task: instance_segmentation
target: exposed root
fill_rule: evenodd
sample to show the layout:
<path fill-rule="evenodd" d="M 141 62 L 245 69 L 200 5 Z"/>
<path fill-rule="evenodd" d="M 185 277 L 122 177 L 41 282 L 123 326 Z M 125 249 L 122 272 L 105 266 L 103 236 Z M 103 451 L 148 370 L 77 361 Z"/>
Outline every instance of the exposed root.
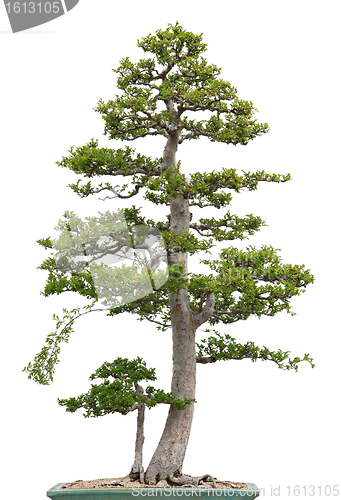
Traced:
<path fill-rule="evenodd" d="M 147 483 L 143 467 L 138 470 L 131 470 L 129 474 L 125 478 L 121 478 L 112 482 L 115 486 L 125 486 L 128 481 L 137 481 L 142 485 L 152 486 L 152 484 L 156 485 L 158 487 L 170 487 L 174 486 L 185 487 L 198 487 L 208 482 L 212 483 L 213 488 L 217 489 L 221 487 L 221 484 L 228 488 L 239 489 L 247 487 L 244 484 L 227 481 L 218 480 L 218 479 L 209 474 L 198 476 L 192 476 L 183 474 L 178 471 L 171 473 L 164 479 L 157 480 L 153 483 Z M 216 486 L 218 482 L 219 486 Z"/>
<path fill-rule="evenodd" d="M 132 480 L 140 480 L 138 481 L 142 484 L 146 484 L 145 482 L 144 471 L 143 467 L 139 467 L 136 471 L 133 467 L 129 474 L 129 478 Z"/>
<path fill-rule="evenodd" d="M 105 482 L 102 483 L 103 486 L 111 485 L 115 486 L 124 487 L 126 483 L 127 483 L 130 481 L 130 477 L 129 475 L 122 478 L 115 479 L 109 483 Z"/>
<path fill-rule="evenodd" d="M 184 486 L 199 486 L 200 483 L 208 482 L 209 481 L 213 483 L 213 488 L 217 488 L 216 482 L 216 478 L 208 474 L 206 474 L 202 476 L 191 476 L 183 474 L 169 474 L 168 476 L 169 482 L 170 480 L 171 485 Z"/>
<path fill-rule="evenodd" d="M 195 488 L 208 483 L 206 487 L 217 490 L 222 488 L 243 489 L 247 489 L 247 485 L 244 483 L 239 483 L 219 480 L 208 474 L 201 476 L 189 476 L 176 471 L 169 475 L 164 479 L 157 478 L 155 483 L 147 483 L 143 471 L 140 471 L 140 476 L 136 474 L 136 479 L 131 478 L 130 475 L 120 477 L 110 481 L 99 480 L 85 481 L 77 481 L 64 485 L 63 488 L 98 488 L 102 487 L 121 488 L 141 488 L 148 487 L 167 488 L 176 487 L 180 489 L 183 488 Z"/>

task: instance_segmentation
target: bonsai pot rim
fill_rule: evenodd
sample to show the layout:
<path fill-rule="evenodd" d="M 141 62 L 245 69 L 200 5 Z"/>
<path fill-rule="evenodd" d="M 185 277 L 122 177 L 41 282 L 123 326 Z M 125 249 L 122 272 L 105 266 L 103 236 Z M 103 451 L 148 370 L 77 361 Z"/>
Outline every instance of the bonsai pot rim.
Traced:
<path fill-rule="evenodd" d="M 228 499 L 230 498 L 239 499 L 254 499 L 259 496 L 259 488 L 253 483 L 242 482 L 247 486 L 247 489 L 217 488 L 218 489 L 199 487 L 184 487 L 178 486 L 174 487 L 156 488 L 151 487 L 129 488 L 120 487 L 116 488 L 83 488 L 61 489 L 66 483 L 58 483 L 47 491 L 47 497 L 59 500 L 64 500 L 71 499 L 71 495 L 73 495 L 72 499 L 76 500 L 131 500 L 137 497 L 163 497 L 167 498 L 182 497 L 201 497 L 204 499 L 212 497 Z"/>

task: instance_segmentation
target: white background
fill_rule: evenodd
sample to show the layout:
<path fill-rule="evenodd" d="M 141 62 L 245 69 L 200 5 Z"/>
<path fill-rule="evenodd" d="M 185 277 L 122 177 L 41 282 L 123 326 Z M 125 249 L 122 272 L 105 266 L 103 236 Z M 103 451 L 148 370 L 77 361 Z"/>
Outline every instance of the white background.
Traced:
<path fill-rule="evenodd" d="M 158 373 L 158 387 L 170 390 L 171 362 L 170 332 L 160 333 L 152 323 L 143 324 L 126 315 L 110 318 L 97 312 L 79 319 L 69 343 L 63 345 L 54 381 L 50 386 L 37 386 L 21 370 L 42 347 L 47 334 L 54 329 L 52 314 L 87 302 L 72 293 L 46 298 L 40 295 L 48 273 L 36 269 L 48 254 L 35 240 L 54 235 L 52 229 L 67 208 L 83 216 L 119 207 L 116 201 L 81 200 L 66 185 L 77 180 L 75 175 L 55 165 L 72 145 L 83 145 L 92 137 L 99 138 L 101 146 L 123 147 L 102 136 L 104 126 L 99 114 L 92 111 L 100 98 L 107 100 L 115 96 L 115 69 L 122 57 L 128 56 L 135 61 L 145 56 L 135 40 L 177 21 L 188 30 L 203 34 L 208 47 L 205 57 L 222 68 L 222 76 L 238 88 L 239 97 L 251 100 L 259 110 L 258 119 L 270 123 L 270 133 L 242 146 L 232 147 L 203 140 L 184 143 L 177 152 L 184 172 L 207 171 L 224 167 L 292 174 L 293 180 L 284 184 L 264 183 L 257 192 L 234 195 L 231 213 L 260 215 L 269 224 L 247 242 L 258 247 L 265 243 L 280 249 L 284 262 L 307 265 L 317 279 L 302 296 L 292 301 L 296 317 L 282 313 L 273 318 L 252 319 L 240 324 L 218 328 L 242 341 L 250 340 L 273 349 L 291 350 L 293 355 L 312 354 L 316 364 L 314 371 L 304 362 L 297 373 L 280 371 L 274 363 L 239 361 L 198 367 L 197 402 L 194 421 L 183 472 L 196 475 L 210 473 L 221 479 L 254 482 L 271 498 L 271 487 L 283 498 L 289 498 L 287 486 L 296 486 L 313 485 L 319 497 L 318 486 L 340 485 L 340 392 L 339 196 L 340 184 L 340 83 L 339 70 L 340 45 L 339 24 L 341 10 L 337 1 L 238 1 L 182 2 L 82 0 L 70 13 L 56 20 L 26 32 L 12 35 L 4 6 L 0 4 L 1 94 L 1 266 L 2 290 L 1 395 L 2 467 L 1 497 L 43 500 L 46 491 L 56 483 L 81 479 L 115 477 L 128 473 L 133 459 L 136 415 L 111 415 L 96 419 L 84 419 L 81 413 L 69 414 L 55 400 L 77 395 L 89 388 L 88 376 L 105 360 L 141 355 Z M 167 411 L 166 406 L 148 411 L 146 418 L 145 468 L 161 435 Z M 161 157 L 164 141 L 161 137 L 129 144 L 150 156 Z M 160 209 L 132 201 L 162 221 Z"/>

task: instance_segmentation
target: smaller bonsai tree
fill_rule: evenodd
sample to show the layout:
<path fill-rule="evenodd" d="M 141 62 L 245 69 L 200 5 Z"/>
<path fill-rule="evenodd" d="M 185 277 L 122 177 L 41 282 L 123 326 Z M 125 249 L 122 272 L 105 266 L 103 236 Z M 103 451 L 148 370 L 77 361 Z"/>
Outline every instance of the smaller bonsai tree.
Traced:
<path fill-rule="evenodd" d="M 196 400 L 190 399 L 176 399 L 171 393 L 149 386 L 144 390 L 139 381 L 156 381 L 155 369 L 146 367 L 146 362 L 139 357 L 133 360 L 119 357 L 112 362 L 104 362 L 95 372 L 90 375 L 89 380 L 104 379 L 101 384 L 91 384 L 91 389 L 86 393 L 79 396 L 66 399 L 58 399 L 59 405 L 66 407 L 66 411 L 73 412 L 81 408 L 85 409 L 84 417 L 96 417 L 108 414 L 117 413 L 125 415 L 137 409 L 137 428 L 135 446 L 135 459 L 128 477 L 144 483 L 143 454 L 145 407 L 151 408 L 159 404 L 172 404 L 177 410 L 184 409 L 186 405 Z"/>

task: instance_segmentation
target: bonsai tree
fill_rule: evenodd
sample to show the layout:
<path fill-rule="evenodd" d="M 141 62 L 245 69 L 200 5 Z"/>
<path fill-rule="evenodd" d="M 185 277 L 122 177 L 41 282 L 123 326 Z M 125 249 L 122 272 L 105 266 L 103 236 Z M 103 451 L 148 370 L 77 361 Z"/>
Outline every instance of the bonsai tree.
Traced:
<path fill-rule="evenodd" d="M 276 351 L 258 347 L 251 341 L 242 346 L 228 335 L 209 328 L 218 325 L 228 325 L 253 317 L 272 316 L 285 310 L 292 314 L 290 299 L 301 294 L 314 279 L 304 265 L 283 264 L 277 250 L 268 245 L 258 249 L 250 246 L 243 251 L 229 245 L 221 249 L 218 257 L 200 260 L 209 269 L 206 274 L 188 273 L 188 258 L 200 252 L 210 254 L 216 243 L 247 239 L 266 224 L 260 217 L 250 214 L 240 218 L 224 208 L 230 205 L 233 193 L 256 190 L 260 182 L 282 183 L 290 180 L 290 175 L 270 174 L 263 171 L 237 173 L 235 168 L 210 169 L 207 173 L 184 173 L 176 155 L 179 146 L 185 141 L 203 139 L 228 145 L 244 145 L 269 131 L 268 123 L 258 123 L 254 116 L 257 111 L 252 102 L 240 99 L 236 88 L 219 77 L 221 70 L 201 57 L 206 48 L 201 35 L 194 35 L 177 23 L 139 40 L 137 45 L 151 56 L 134 63 L 128 58 L 122 59 L 116 71 L 119 94 L 107 102 L 100 101 L 95 109 L 105 121 L 105 134 L 112 140 L 132 141 L 150 136 L 162 136 L 165 140 L 163 156 L 154 158 L 137 153 L 128 146 L 116 149 L 101 148 L 95 139 L 80 147 L 72 147 L 57 165 L 71 170 L 81 178 L 70 188 L 82 198 L 104 192 L 105 198 L 128 199 L 143 194 L 145 200 L 157 206 L 164 206 L 170 210 L 164 221 L 147 219 L 135 205 L 121 210 L 127 224 L 114 232 L 108 221 L 110 212 L 82 221 L 67 211 L 58 229 L 70 234 L 69 254 L 62 256 L 62 249 L 48 237 L 37 242 L 45 248 L 57 250 L 39 267 L 49 272 L 43 295 L 47 296 L 72 291 L 88 298 L 90 302 L 82 309 L 65 310 L 62 318 L 55 316 L 56 330 L 48 335 L 44 348 L 25 369 L 30 378 L 41 384 L 48 384 L 52 380 L 62 341 L 68 342 L 75 320 L 82 315 L 105 310 L 110 317 L 126 312 L 154 324 L 161 330 L 171 329 L 173 344 L 173 366 L 171 393 L 174 400 L 191 401 L 181 409 L 171 403 L 162 436 L 146 470 L 144 480 L 149 485 L 165 479 L 172 484 L 198 484 L 198 478 L 183 474 L 182 469 L 193 418 L 196 378 L 196 365 L 234 359 L 271 360 L 281 369 L 296 369 L 303 359 L 314 366 L 308 354 L 290 359 L 290 352 Z M 100 256 L 119 254 L 126 257 L 131 249 L 148 251 L 148 245 L 139 238 L 139 228 L 143 228 L 146 238 L 160 234 L 164 243 L 165 255 L 157 251 L 143 262 L 151 283 L 150 293 L 141 292 L 141 275 L 136 268 L 132 274 L 125 267 L 110 269 L 111 278 Z M 167 279 L 156 284 L 154 279 L 163 261 L 167 264 Z M 102 176 L 117 177 L 122 184 L 114 184 L 108 181 L 97 183 L 95 179 Z M 205 325 L 206 339 L 196 344 L 196 334 L 201 325 Z M 94 243 L 94 236 L 101 223 L 105 237 Z M 216 209 L 216 217 L 204 217 L 205 207 Z M 98 307 L 98 301 L 104 297 L 104 306 Z M 64 268 L 61 261 L 65 258 L 68 262 Z M 129 280 L 129 290 L 122 288 Z M 81 266 L 81 254 L 86 259 Z M 97 265 L 97 276 L 92 268 Z"/>
<path fill-rule="evenodd" d="M 194 400 L 176 400 L 171 393 L 166 393 L 162 390 L 149 386 L 145 389 L 138 383 L 142 381 L 156 380 L 155 369 L 148 369 L 144 361 L 139 357 L 134 360 L 118 358 L 111 363 L 105 362 L 91 375 L 88 380 L 103 379 L 102 384 L 93 384 L 88 392 L 79 396 L 66 399 L 58 399 L 59 405 L 66 407 L 66 411 L 73 412 L 81 408 L 85 409 L 84 417 L 95 417 L 115 413 L 127 414 L 132 411 L 137 410 L 137 425 L 134 461 L 129 475 L 131 479 L 138 479 L 144 484 L 143 454 L 145 407 L 150 408 L 162 403 L 174 405 L 179 411 Z M 114 378 L 112 383 L 110 377 Z"/>

